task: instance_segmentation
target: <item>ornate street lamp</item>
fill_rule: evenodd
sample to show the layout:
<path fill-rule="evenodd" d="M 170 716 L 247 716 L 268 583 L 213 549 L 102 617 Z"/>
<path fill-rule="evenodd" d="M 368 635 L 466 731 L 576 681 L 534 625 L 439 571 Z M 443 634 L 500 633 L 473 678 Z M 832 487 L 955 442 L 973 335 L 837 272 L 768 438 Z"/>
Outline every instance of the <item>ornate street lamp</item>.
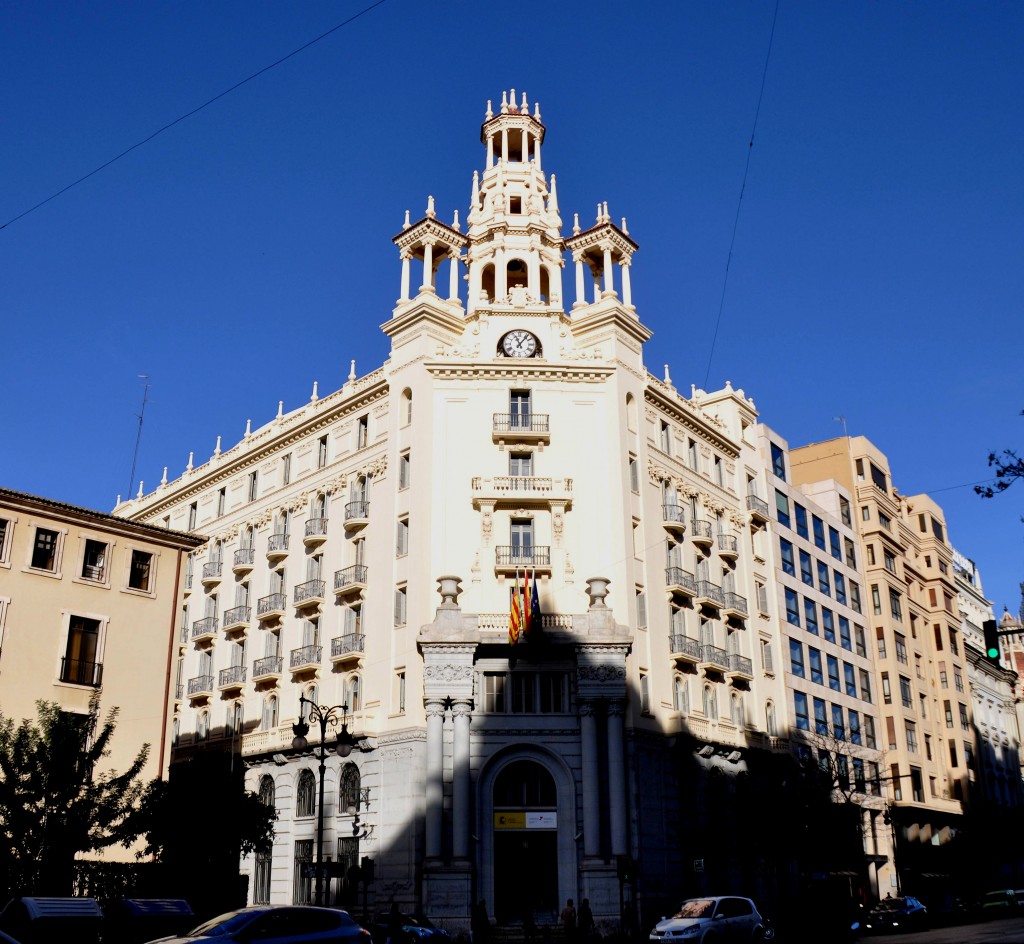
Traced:
<path fill-rule="evenodd" d="M 315 871 L 315 905 L 323 906 L 323 863 L 324 803 L 327 739 L 327 728 L 341 726 L 332 749 L 342 758 L 350 756 L 354 748 L 366 751 L 373 749 L 364 745 L 365 738 L 351 735 L 347 726 L 348 704 L 322 707 L 300 695 L 300 720 L 292 726 L 294 735 L 292 746 L 296 751 L 305 751 L 308 746 L 307 736 L 311 727 L 305 717 L 320 725 L 320 738 L 318 751 L 319 765 L 319 783 L 317 816 L 317 849 Z"/>

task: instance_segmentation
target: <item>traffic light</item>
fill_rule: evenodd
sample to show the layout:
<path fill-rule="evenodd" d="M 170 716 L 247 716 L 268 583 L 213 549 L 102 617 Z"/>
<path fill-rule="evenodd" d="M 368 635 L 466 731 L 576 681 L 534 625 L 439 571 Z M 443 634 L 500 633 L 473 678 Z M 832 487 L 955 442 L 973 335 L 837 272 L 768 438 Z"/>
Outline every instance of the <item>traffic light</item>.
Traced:
<path fill-rule="evenodd" d="M 999 635 L 996 620 L 986 620 L 983 624 L 983 631 L 986 657 L 994 664 L 999 664 L 1000 656 Z"/>

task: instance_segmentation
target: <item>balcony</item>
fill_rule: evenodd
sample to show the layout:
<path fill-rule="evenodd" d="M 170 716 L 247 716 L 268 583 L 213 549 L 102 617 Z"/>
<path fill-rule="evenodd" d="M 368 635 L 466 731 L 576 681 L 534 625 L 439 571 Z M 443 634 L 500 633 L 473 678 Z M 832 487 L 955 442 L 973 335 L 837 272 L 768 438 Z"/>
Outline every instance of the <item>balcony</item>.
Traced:
<path fill-rule="evenodd" d="M 346 633 L 332 639 L 330 656 L 331 662 L 336 664 L 360 659 L 364 653 L 365 635 L 352 633 Z"/>
<path fill-rule="evenodd" d="M 573 492 L 573 479 L 532 476 L 507 476 L 481 477 L 472 478 L 473 500 L 520 505 L 549 501 L 558 501 L 567 505 L 571 504 Z"/>
<path fill-rule="evenodd" d="M 492 437 L 493 442 L 550 442 L 549 414 L 499 413 L 493 414 Z"/>
<path fill-rule="evenodd" d="M 293 598 L 293 602 L 296 607 L 309 607 L 323 604 L 325 597 L 325 581 L 320 579 L 314 579 L 295 586 Z"/>
<path fill-rule="evenodd" d="M 702 668 L 726 672 L 729 667 L 729 654 L 724 650 L 712 645 L 704 644 L 700 646 L 700 664 Z"/>
<path fill-rule="evenodd" d="M 263 621 L 278 619 L 284 616 L 287 604 L 287 599 L 285 593 L 272 593 L 257 600 L 257 616 L 258 620 Z"/>
<path fill-rule="evenodd" d="M 725 602 L 725 597 L 721 587 L 706 580 L 699 580 L 696 585 L 696 602 L 700 605 L 709 606 L 717 608 L 723 607 Z"/>
<path fill-rule="evenodd" d="M 351 530 L 364 527 L 368 522 L 369 506 L 369 501 L 353 501 L 345 504 L 344 515 L 344 523 L 346 529 Z"/>
<path fill-rule="evenodd" d="M 696 664 L 700 662 L 700 645 L 698 641 L 684 635 L 670 635 L 670 645 L 671 657 L 678 662 Z"/>
<path fill-rule="evenodd" d="M 187 684 L 187 693 L 190 698 L 210 697 L 213 693 L 214 685 L 214 677 L 211 675 L 205 675 L 190 679 Z"/>
<path fill-rule="evenodd" d="M 322 656 L 322 647 L 317 645 L 309 645 L 291 651 L 289 663 L 289 667 L 292 672 L 298 672 L 314 668 L 319 668 Z"/>
<path fill-rule="evenodd" d="M 512 545 L 510 546 L 496 546 L 495 551 L 495 569 L 499 572 L 514 573 L 518 570 L 540 570 L 550 572 L 551 568 L 550 557 L 550 546 L 524 546 Z"/>
<path fill-rule="evenodd" d="M 242 547 L 234 552 L 233 563 L 233 570 L 234 574 L 239 575 L 246 573 L 252 569 L 254 565 L 255 549 L 252 547 Z"/>
<path fill-rule="evenodd" d="M 202 573 L 202 582 L 205 587 L 209 587 L 215 585 L 220 582 L 222 574 L 222 561 L 217 560 L 204 563 Z"/>
<path fill-rule="evenodd" d="M 336 597 L 359 594 L 366 588 L 367 584 L 368 569 L 366 565 L 355 564 L 335 572 L 333 589 Z"/>
<path fill-rule="evenodd" d="M 326 541 L 328 520 L 326 517 L 314 517 L 305 522 L 303 543 L 308 548 L 316 546 Z"/>
<path fill-rule="evenodd" d="M 102 663 L 72 659 L 61 657 L 60 681 L 69 684 L 74 684 L 92 687 L 99 687 L 102 683 Z"/>
<path fill-rule="evenodd" d="M 695 543 L 709 548 L 713 542 L 713 534 L 711 522 L 704 520 L 694 520 L 692 523 L 691 534 L 692 538 Z"/>
<path fill-rule="evenodd" d="M 670 592 L 685 595 L 692 598 L 696 593 L 696 582 L 693 575 L 676 566 L 671 566 L 666 568 L 666 589 Z"/>
<path fill-rule="evenodd" d="M 727 615 L 742 619 L 748 618 L 748 606 L 746 597 L 731 591 L 726 591 L 724 595 L 724 604 L 723 611 Z"/>
<path fill-rule="evenodd" d="M 247 628 L 251 617 L 251 607 L 245 605 L 234 607 L 225 611 L 224 616 L 224 623 L 223 627 L 226 632 L 229 632 Z"/>
<path fill-rule="evenodd" d="M 218 685 L 219 690 L 224 691 L 235 689 L 240 689 L 244 684 L 246 680 L 246 667 L 243 665 L 236 665 L 220 670 L 219 674 Z"/>
<path fill-rule="evenodd" d="M 721 557 L 729 559 L 736 559 L 739 553 L 738 540 L 735 535 L 720 532 L 717 539 L 718 543 L 718 552 Z"/>
<path fill-rule="evenodd" d="M 282 673 L 282 657 L 278 655 L 273 655 L 258 659 L 254 662 L 253 669 L 253 682 L 276 682 L 280 677 Z"/>
<path fill-rule="evenodd" d="M 770 519 L 769 506 L 764 500 L 755 495 L 748 495 L 746 499 L 746 506 L 752 520 L 762 523 L 767 523 Z"/>
<path fill-rule="evenodd" d="M 181 683 L 177 683 L 175 687 L 175 701 L 181 701 L 183 697 L 184 691 L 184 687 Z"/>
<path fill-rule="evenodd" d="M 730 653 L 728 656 L 727 676 L 733 679 L 744 680 L 749 681 L 753 679 L 752 660 L 737 653 Z"/>
<path fill-rule="evenodd" d="M 210 616 L 202 619 L 193 621 L 191 632 L 191 640 L 194 642 L 205 642 L 212 641 L 216 636 L 218 628 L 218 619 L 214 616 Z"/>
<path fill-rule="evenodd" d="M 685 508 L 676 504 L 662 504 L 662 519 L 663 525 L 666 529 L 680 534 L 684 533 L 686 528 L 685 515 Z"/>
<path fill-rule="evenodd" d="M 289 533 L 277 533 L 269 535 L 268 544 L 266 555 L 269 562 L 274 562 L 286 557 L 288 553 L 289 537 Z"/>

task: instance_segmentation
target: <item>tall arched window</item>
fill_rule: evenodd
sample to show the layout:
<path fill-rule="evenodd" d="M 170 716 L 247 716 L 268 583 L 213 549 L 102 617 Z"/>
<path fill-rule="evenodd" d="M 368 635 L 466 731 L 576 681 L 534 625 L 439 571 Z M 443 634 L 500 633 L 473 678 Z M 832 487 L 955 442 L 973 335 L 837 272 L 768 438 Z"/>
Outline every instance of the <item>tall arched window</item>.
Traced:
<path fill-rule="evenodd" d="M 731 717 L 734 724 L 738 727 L 743 727 L 745 723 L 745 714 L 742 696 L 738 693 L 733 693 L 731 701 Z"/>
<path fill-rule="evenodd" d="M 316 785 L 314 773 L 310 769 L 306 768 L 299 773 L 296 791 L 296 809 L 295 816 L 300 817 L 309 817 L 315 815 L 316 803 Z"/>
<path fill-rule="evenodd" d="M 683 714 L 689 714 L 689 693 L 687 681 L 683 676 L 678 675 L 674 677 L 673 692 L 673 706 L 675 710 Z"/>
<path fill-rule="evenodd" d="M 769 736 L 777 736 L 777 726 L 775 705 L 772 701 L 768 701 L 766 705 L 766 731 Z"/>
<path fill-rule="evenodd" d="M 402 392 L 401 398 L 400 411 L 400 421 L 401 425 L 407 425 L 411 422 L 412 416 L 412 393 L 411 389 L 407 388 Z"/>
<path fill-rule="evenodd" d="M 253 902 L 266 904 L 270 902 L 272 870 L 272 850 L 271 852 L 258 854 L 256 858 L 253 888 Z M 261 802 L 270 809 L 275 809 L 275 787 L 273 778 L 267 774 L 260 779 L 258 794 Z"/>
<path fill-rule="evenodd" d="M 360 808 L 360 793 L 361 779 L 359 769 L 355 763 L 349 762 L 343 766 L 340 781 L 340 809 L 349 813 L 357 812 Z"/>
<path fill-rule="evenodd" d="M 204 741 L 208 739 L 209 735 L 209 712 L 203 711 L 198 715 L 197 724 L 197 741 Z"/>
<path fill-rule="evenodd" d="M 180 737 L 180 718 L 175 717 L 172 723 L 172 746 L 176 747 L 178 745 Z"/>
<path fill-rule="evenodd" d="M 264 729 L 269 729 L 277 727 L 278 721 L 278 700 L 276 695 L 270 695 L 264 703 L 263 726 Z"/>
<path fill-rule="evenodd" d="M 346 702 L 350 712 L 355 713 L 361 710 L 361 689 L 360 676 L 354 675 L 349 678 L 346 688 Z"/>
<path fill-rule="evenodd" d="M 554 781 L 549 772 L 536 762 L 523 760 L 511 763 L 501 771 L 495 782 L 493 797 L 495 807 L 554 807 L 556 803 L 556 790 Z"/>
<path fill-rule="evenodd" d="M 264 775 L 259 781 L 258 795 L 261 802 L 269 808 L 273 809 L 275 806 L 275 786 L 273 778 L 269 775 Z"/>
<path fill-rule="evenodd" d="M 717 695 L 713 686 L 709 684 L 704 686 L 703 697 L 703 712 L 706 718 L 713 720 L 717 720 L 718 716 L 717 699 Z"/>

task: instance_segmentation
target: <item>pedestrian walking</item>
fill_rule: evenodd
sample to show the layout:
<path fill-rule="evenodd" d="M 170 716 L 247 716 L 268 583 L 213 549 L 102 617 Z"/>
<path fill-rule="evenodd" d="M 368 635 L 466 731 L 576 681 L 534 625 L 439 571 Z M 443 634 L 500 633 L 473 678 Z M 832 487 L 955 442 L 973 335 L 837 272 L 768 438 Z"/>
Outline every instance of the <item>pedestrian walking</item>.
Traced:
<path fill-rule="evenodd" d="M 568 898 L 566 904 L 560 914 L 560 920 L 563 930 L 566 944 L 575 944 L 577 933 L 577 912 L 572 898 Z"/>
<path fill-rule="evenodd" d="M 593 937 L 595 925 L 593 914 L 587 897 L 581 900 L 577 916 L 577 920 L 578 932 L 580 940 L 584 942 L 588 941 Z"/>

